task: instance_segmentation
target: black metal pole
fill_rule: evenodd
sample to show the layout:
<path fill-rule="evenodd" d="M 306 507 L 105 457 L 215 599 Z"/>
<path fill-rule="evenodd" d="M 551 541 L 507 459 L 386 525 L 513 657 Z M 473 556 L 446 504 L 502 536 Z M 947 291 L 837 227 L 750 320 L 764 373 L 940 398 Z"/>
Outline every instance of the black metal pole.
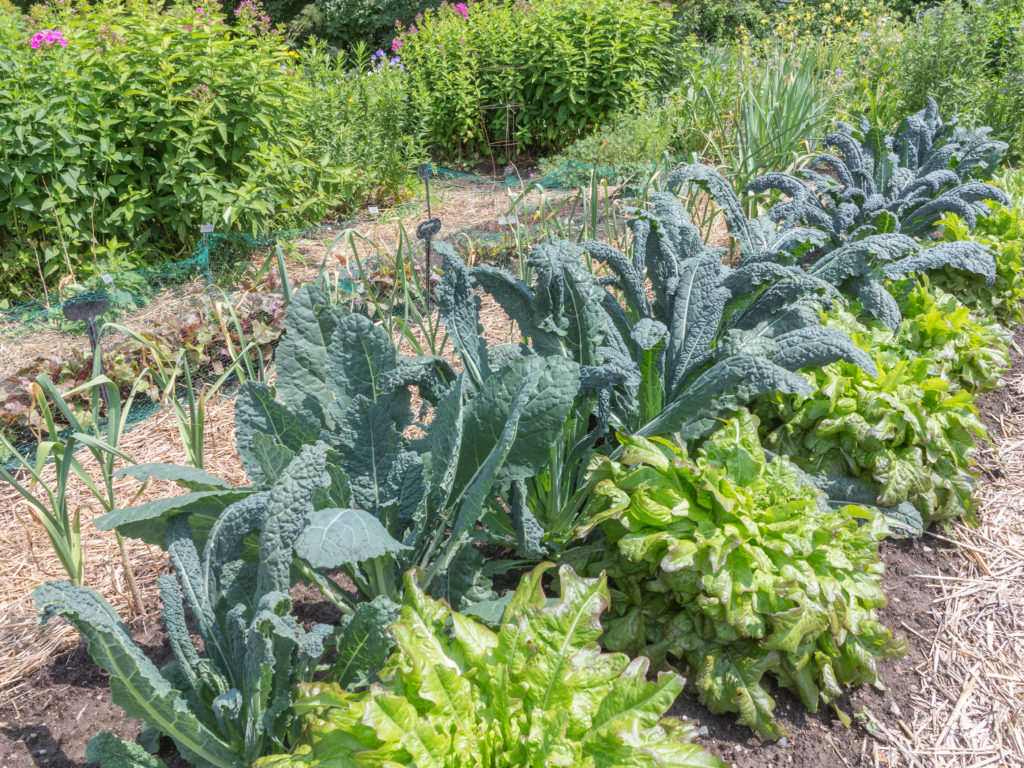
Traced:
<path fill-rule="evenodd" d="M 417 226 L 417 237 L 425 241 L 426 297 L 426 308 L 429 314 L 430 304 L 432 257 L 432 239 L 439 232 L 441 225 L 440 219 L 434 218 L 432 214 L 430 197 L 429 180 L 431 169 L 430 164 L 425 163 L 418 166 L 418 172 L 425 185 L 425 189 L 428 218 Z"/>

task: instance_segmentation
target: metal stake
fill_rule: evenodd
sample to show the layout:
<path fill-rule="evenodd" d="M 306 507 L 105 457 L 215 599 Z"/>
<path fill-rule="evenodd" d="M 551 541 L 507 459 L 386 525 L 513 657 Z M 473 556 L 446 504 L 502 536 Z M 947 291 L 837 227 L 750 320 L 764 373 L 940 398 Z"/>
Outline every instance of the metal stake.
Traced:
<path fill-rule="evenodd" d="M 86 328 L 86 333 L 89 340 L 94 362 L 98 359 L 101 375 L 103 371 L 102 351 L 99 342 L 99 332 L 95 323 L 96 318 L 109 309 L 109 297 L 103 291 L 90 291 L 67 300 L 63 305 L 62 310 L 65 318 L 71 321 L 84 321 Z M 109 398 L 107 385 L 103 384 L 100 389 L 100 393 L 105 413 L 109 408 Z"/>
<path fill-rule="evenodd" d="M 418 166 L 418 174 L 423 181 L 425 186 L 426 201 L 428 218 L 419 224 L 416 231 L 417 238 L 425 241 L 426 277 L 426 308 L 429 314 L 430 308 L 432 239 L 441 229 L 441 219 L 432 217 L 429 183 L 432 167 L 428 162 Z"/>

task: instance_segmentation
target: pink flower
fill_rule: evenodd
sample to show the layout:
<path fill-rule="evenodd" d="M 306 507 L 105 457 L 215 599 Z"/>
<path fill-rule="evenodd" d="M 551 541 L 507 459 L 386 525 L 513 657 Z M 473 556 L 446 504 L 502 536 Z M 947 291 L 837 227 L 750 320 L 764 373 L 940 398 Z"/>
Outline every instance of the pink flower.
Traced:
<path fill-rule="evenodd" d="M 61 47 L 66 47 L 68 43 L 65 39 L 62 38 L 58 41 Z"/>
<path fill-rule="evenodd" d="M 40 46 L 40 41 L 33 38 L 30 43 L 30 47 L 34 49 L 38 49 Z"/>
<path fill-rule="evenodd" d="M 400 38 L 395 38 L 392 42 L 391 48 L 393 52 L 397 52 L 398 48 L 404 44 Z"/>

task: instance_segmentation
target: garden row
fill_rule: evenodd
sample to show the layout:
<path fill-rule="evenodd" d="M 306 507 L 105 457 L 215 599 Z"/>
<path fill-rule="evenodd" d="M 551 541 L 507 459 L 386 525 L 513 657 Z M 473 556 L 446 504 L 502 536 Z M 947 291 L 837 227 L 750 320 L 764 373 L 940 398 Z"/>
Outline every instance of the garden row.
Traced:
<path fill-rule="evenodd" d="M 837 151 L 796 176 L 776 172 L 753 181 L 750 193 L 783 192 L 764 212 L 707 165 L 681 166 L 630 220 L 631 246 L 624 254 L 603 241 L 549 241 L 531 249 L 525 281 L 487 265 L 468 267 L 446 243 L 435 301 L 458 364 L 439 355 L 400 355 L 388 330 L 311 284 L 290 294 L 273 386 L 248 380 L 236 399 L 237 450 L 251 485 L 237 488 L 193 465 L 134 464 L 117 449 L 120 398 L 105 426 L 73 436 L 107 461 L 99 492 L 118 476 L 175 481 L 184 494 L 112 510 L 95 524 L 165 549 L 175 572 L 160 578 L 162 610 L 175 660 L 159 669 L 143 654 L 111 608 L 87 586 L 50 581 L 34 593 L 44 621 L 59 615 L 80 629 L 96 662 L 110 673 L 113 700 L 146 723 L 140 747 L 103 732 L 89 745 L 89 758 L 105 766 L 160 766 L 151 753 L 162 733 L 196 766 L 458 765 L 709 766 L 721 763 L 691 743 L 693 728 L 662 716 L 684 688 L 681 670 L 705 707 L 736 716 L 767 739 L 780 738 L 770 686 L 791 688 L 811 711 L 836 704 L 846 685 L 880 684 L 878 661 L 905 652 L 905 643 L 880 624 L 883 537 L 917 535 L 928 525 L 971 514 L 971 452 L 984 435 L 973 397 L 996 384 L 1007 363 L 1008 330 L 1021 320 L 1021 219 L 1004 192 L 986 182 L 1007 148 L 981 131 L 943 124 L 933 103 L 890 135 L 866 124 L 840 127 L 824 141 Z M 290 590 L 298 580 L 316 587 L 342 614 L 338 625 L 302 626 L 290 612 Z M 708 248 L 686 209 L 701 193 L 713 196 L 727 218 L 731 248 Z M 521 342 L 488 348 L 480 323 L 480 290 L 492 297 L 521 332 Z M 62 475 L 82 472 L 69 450 L 52 450 Z M 518 589 L 498 595 L 494 578 L 521 575 Z M 114 474 L 114 455 L 130 463 Z"/>
<path fill-rule="evenodd" d="M 0 9 L 0 232 L 0 300 L 44 299 L 105 272 L 126 278 L 134 268 L 191 253 L 203 224 L 246 232 L 318 224 L 335 213 L 406 196 L 416 164 L 429 157 L 448 163 L 506 162 L 489 144 L 511 137 L 522 154 L 549 155 L 544 170 L 558 169 L 566 160 L 611 167 L 618 177 L 647 169 L 667 152 L 674 160 L 692 154 L 726 167 L 741 187 L 761 173 L 806 163 L 836 111 L 868 113 L 878 125 L 890 126 L 934 96 L 947 114 L 958 112 L 975 124 L 994 124 L 1019 156 L 1024 92 L 1024 15 L 1015 0 L 947 4 L 922 12 L 912 2 L 862 4 L 799 0 L 780 10 L 769 0 L 668 5 L 624 0 L 448 3 L 425 11 L 419 3 L 330 2 L 315 9 L 342 53 L 315 40 L 294 50 L 255 0 L 227 8 L 144 3 L 46 3 L 22 16 L 3 0 Z M 290 19 L 300 6 L 276 1 L 268 9 L 276 21 Z M 358 29 L 330 32 L 340 18 L 355 23 Z M 383 32 L 365 17 L 385 13 Z M 503 104 L 515 105 L 510 126 Z"/>

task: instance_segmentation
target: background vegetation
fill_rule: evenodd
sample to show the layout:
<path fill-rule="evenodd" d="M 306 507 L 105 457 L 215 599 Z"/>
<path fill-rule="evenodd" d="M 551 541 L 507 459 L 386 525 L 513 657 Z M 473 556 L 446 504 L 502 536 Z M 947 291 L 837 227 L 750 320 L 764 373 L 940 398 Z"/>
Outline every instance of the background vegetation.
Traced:
<path fill-rule="evenodd" d="M 663 4 L 622 0 L 442 3 L 329 0 L 212 5 L 56 2 L 20 9 L 0 0 L 0 126 L 7 135 L 0 168 L 0 300 L 40 298 L 58 283 L 182 256 L 193 247 L 200 223 L 252 232 L 318 223 L 364 204 L 400 200 L 408 192 L 416 164 L 425 160 L 474 168 L 482 161 L 507 162 L 508 155 L 487 145 L 506 136 L 506 112 L 487 105 L 518 104 L 512 124 L 520 162 L 538 160 L 548 183 L 568 185 L 585 181 L 591 164 L 617 182 L 647 170 L 661 159 L 702 158 L 723 167 L 738 190 L 765 169 L 800 167 L 815 155 L 834 111 L 890 128 L 933 96 L 945 116 L 959 114 L 965 124 L 991 124 L 1017 159 L 1024 148 L 1024 11 L 1015 0 L 952 0 L 933 6 L 911 0 L 872 0 L 868 2 L 733 0 Z M 33 34 L 58 29 L 66 43 L 31 45 Z"/>

